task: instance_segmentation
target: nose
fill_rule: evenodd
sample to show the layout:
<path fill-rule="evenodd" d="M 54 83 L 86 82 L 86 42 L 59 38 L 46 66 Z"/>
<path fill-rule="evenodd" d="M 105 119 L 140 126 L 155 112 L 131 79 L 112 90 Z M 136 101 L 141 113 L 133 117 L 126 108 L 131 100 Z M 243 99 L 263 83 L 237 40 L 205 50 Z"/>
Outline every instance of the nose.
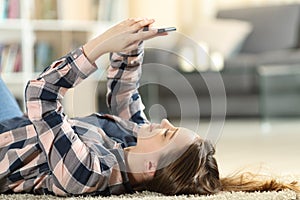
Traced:
<path fill-rule="evenodd" d="M 161 122 L 161 127 L 171 129 L 175 129 L 175 128 L 167 119 L 163 119 Z"/>

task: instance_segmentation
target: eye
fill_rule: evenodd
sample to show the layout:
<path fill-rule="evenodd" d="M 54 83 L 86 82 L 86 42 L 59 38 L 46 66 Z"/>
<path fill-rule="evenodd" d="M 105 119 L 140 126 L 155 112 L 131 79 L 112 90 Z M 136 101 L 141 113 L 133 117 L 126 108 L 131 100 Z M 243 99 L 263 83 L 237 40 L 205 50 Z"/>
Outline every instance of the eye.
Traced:
<path fill-rule="evenodd" d="M 164 133 L 164 137 L 167 137 L 167 134 L 169 130 L 168 128 Z"/>

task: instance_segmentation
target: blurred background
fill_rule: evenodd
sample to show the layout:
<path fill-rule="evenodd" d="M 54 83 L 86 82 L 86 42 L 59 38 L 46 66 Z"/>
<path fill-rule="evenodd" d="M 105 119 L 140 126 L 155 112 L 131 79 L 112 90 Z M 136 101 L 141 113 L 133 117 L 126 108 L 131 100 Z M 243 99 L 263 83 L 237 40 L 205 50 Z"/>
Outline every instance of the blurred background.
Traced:
<path fill-rule="evenodd" d="M 157 27 L 175 26 L 178 31 L 170 33 L 168 37 L 158 38 L 145 43 L 144 71 L 140 89 L 146 108 L 145 112 L 154 122 L 168 116 L 176 125 L 184 121 L 184 125 L 191 128 L 200 127 L 197 131 L 208 134 L 211 127 L 215 127 L 214 138 L 220 149 L 217 155 L 221 161 L 222 170 L 232 169 L 237 162 L 244 164 L 263 161 L 273 164 L 273 168 L 289 172 L 299 172 L 298 156 L 300 152 L 299 144 L 300 82 L 300 0 L 176 0 L 5 0 L 0 0 L 0 66 L 1 76 L 7 84 L 24 110 L 24 89 L 28 80 L 37 76 L 51 61 L 64 55 L 114 24 L 129 17 L 142 17 L 155 18 Z M 64 100 L 65 111 L 70 117 L 87 115 L 93 112 L 107 112 L 105 104 L 105 72 L 109 62 L 108 56 L 104 56 L 97 61 L 100 70 L 77 88 L 69 91 Z"/>

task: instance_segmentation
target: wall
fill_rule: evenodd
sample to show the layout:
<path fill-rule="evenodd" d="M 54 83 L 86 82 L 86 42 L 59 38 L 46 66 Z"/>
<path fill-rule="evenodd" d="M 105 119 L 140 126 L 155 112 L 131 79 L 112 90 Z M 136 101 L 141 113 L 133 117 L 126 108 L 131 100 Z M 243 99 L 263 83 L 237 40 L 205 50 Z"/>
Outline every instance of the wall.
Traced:
<path fill-rule="evenodd" d="M 129 0 L 129 17 L 147 17 L 156 19 L 156 26 L 176 26 L 179 31 L 184 33 L 189 31 L 190 27 L 192 27 L 195 19 L 199 18 L 201 12 L 198 12 L 198 8 L 202 6 L 202 1 L 196 0 L 182 1 L 184 0 Z"/>
<path fill-rule="evenodd" d="M 213 17 L 218 9 L 223 9 L 235 7 L 260 6 L 260 5 L 273 4 L 292 3 L 296 2 L 300 3 L 300 0 L 225 0 L 227 1 L 221 0 L 128 0 L 128 7 L 129 11 L 128 12 L 129 17 L 144 17 L 155 18 L 157 22 L 156 25 L 159 26 L 176 26 L 181 33 L 187 34 L 191 33 L 198 21 L 208 19 Z"/>
<path fill-rule="evenodd" d="M 152 18 L 156 19 L 158 27 L 159 26 L 172 26 L 170 25 L 176 26 L 178 21 L 177 18 L 178 18 L 177 13 L 177 5 L 178 1 L 176 0 L 129 0 L 129 17 L 145 17 Z"/>

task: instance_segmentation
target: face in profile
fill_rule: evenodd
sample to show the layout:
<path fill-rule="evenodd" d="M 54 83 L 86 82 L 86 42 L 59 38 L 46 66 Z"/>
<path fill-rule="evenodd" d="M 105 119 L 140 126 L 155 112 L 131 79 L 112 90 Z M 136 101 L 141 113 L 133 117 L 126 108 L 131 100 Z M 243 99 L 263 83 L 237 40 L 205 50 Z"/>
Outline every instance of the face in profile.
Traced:
<path fill-rule="evenodd" d="M 168 157 L 169 161 L 165 163 L 170 163 L 176 160 L 181 154 L 185 152 L 190 145 L 195 141 L 195 139 L 199 137 L 197 134 L 190 130 L 182 127 L 176 127 L 171 124 L 167 119 L 163 119 L 160 124 L 145 124 L 138 130 L 137 135 L 137 145 L 130 151 L 136 158 L 141 157 L 137 160 L 152 160 L 156 163 L 162 155 L 173 155 Z"/>
<path fill-rule="evenodd" d="M 174 150 L 179 149 L 192 143 L 192 142 L 196 137 L 200 137 L 197 134 L 190 130 L 182 127 L 176 127 L 171 124 L 167 119 L 163 119 L 160 124 L 147 124 L 142 126 L 138 132 L 137 142 L 136 149 L 141 153 L 149 153 L 158 151 L 168 147 L 169 150 Z"/>

